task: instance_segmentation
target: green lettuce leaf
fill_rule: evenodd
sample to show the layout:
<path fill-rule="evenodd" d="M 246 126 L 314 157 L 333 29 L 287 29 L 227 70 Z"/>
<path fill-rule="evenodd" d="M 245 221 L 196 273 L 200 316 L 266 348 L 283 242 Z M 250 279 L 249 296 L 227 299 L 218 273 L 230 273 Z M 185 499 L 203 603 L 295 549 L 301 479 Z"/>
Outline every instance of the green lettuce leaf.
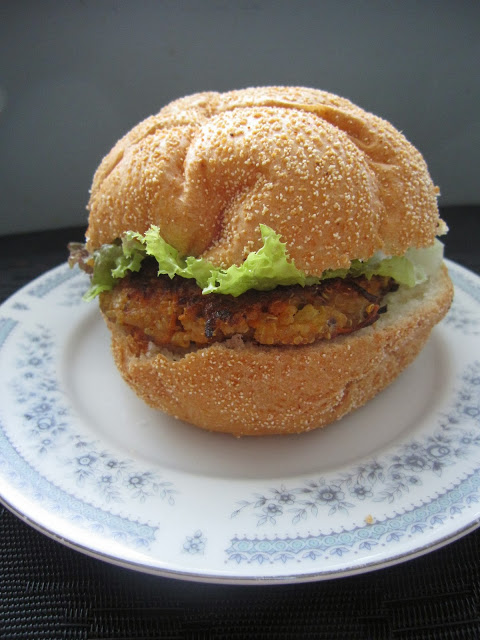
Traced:
<path fill-rule="evenodd" d="M 365 261 L 353 260 L 349 269 L 328 270 L 322 275 L 322 279 L 337 277 L 343 278 L 348 276 L 355 277 L 364 276 L 370 278 L 375 275 L 391 277 L 398 283 L 409 287 L 413 287 L 426 281 L 440 266 L 443 260 L 444 245 L 437 238 L 430 247 L 417 249 L 413 248 L 408 249 L 404 256 L 384 256 L 380 251 L 371 258 Z"/>
<path fill-rule="evenodd" d="M 280 285 L 306 284 L 306 274 L 295 267 L 294 261 L 289 259 L 285 244 L 280 241 L 280 236 L 271 229 L 265 225 L 260 225 L 263 246 L 257 252 L 251 252 L 240 266 L 233 265 L 224 270 L 218 269 L 214 271 L 203 289 L 203 293 L 220 293 L 238 296 L 250 289 L 265 291 L 273 289 Z"/>
<path fill-rule="evenodd" d="M 176 274 L 185 277 L 189 277 L 184 273 L 186 264 L 184 260 L 180 257 L 179 252 L 172 246 L 167 243 L 160 235 L 160 229 L 156 226 L 151 226 L 144 236 L 138 235 L 138 240 L 143 240 L 144 248 L 146 254 L 155 258 L 158 264 L 158 275 L 167 275 L 172 279 Z"/>
<path fill-rule="evenodd" d="M 126 233 L 121 242 L 103 245 L 101 248 L 94 252 L 94 266 L 90 289 L 85 294 L 84 299 L 89 300 L 93 299 L 103 291 L 107 291 L 112 289 L 119 278 L 123 278 L 129 272 L 135 272 L 140 270 L 142 260 L 145 256 L 141 242 L 137 240 L 132 232 Z"/>
<path fill-rule="evenodd" d="M 353 260 L 349 269 L 328 270 L 320 277 L 308 276 L 296 267 L 279 235 L 266 225 L 259 225 L 263 244 L 258 251 L 250 253 L 240 266 L 233 265 L 225 269 L 215 266 L 203 258 L 182 257 L 177 250 L 162 238 L 158 227 L 152 226 L 144 235 L 128 231 L 117 243 L 104 246 L 94 252 L 94 268 L 90 289 L 84 298 L 91 299 L 103 291 L 112 289 L 116 281 L 130 272 L 138 272 L 146 255 L 157 260 L 159 275 L 177 276 L 194 279 L 204 294 L 217 293 L 238 296 L 250 289 L 266 291 L 282 285 L 312 285 L 329 278 L 350 276 L 354 277 L 379 275 L 393 277 L 398 283 L 411 287 L 423 281 L 436 270 L 443 259 L 443 245 L 437 239 L 432 247 L 425 249 L 411 249 L 403 256 L 390 257 L 377 254 L 367 261 Z"/>
<path fill-rule="evenodd" d="M 341 277 L 343 278 L 347 276 L 356 277 L 364 276 L 369 279 L 375 275 L 391 277 L 395 279 L 397 283 L 412 287 L 418 283 L 415 277 L 415 269 L 413 264 L 409 259 L 404 256 L 394 256 L 381 259 L 374 257 L 366 261 L 353 260 L 349 269 L 343 269 L 328 271 L 324 273 L 323 278 Z"/>

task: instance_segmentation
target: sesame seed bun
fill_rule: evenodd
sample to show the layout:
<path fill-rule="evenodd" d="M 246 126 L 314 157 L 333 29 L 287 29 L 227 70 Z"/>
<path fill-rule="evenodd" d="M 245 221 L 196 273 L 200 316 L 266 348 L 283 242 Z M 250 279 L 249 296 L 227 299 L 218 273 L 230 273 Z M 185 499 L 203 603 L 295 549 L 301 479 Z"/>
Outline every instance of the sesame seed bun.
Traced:
<path fill-rule="evenodd" d="M 330 93 L 312 89 L 267 86 L 223 93 L 200 93 L 173 102 L 135 127 L 115 145 L 95 173 L 88 207 L 90 211 L 87 246 L 91 251 L 131 230 L 144 233 L 152 224 L 160 226 L 164 239 L 184 255 L 201 256 L 222 267 L 242 263 L 248 253 L 260 247 L 260 223 L 266 224 L 282 236 L 297 267 L 311 275 L 321 275 L 324 270 L 348 267 L 352 259 L 369 259 L 378 249 L 389 255 L 402 255 L 410 247 L 428 247 L 442 228 L 437 206 L 437 194 L 422 156 L 391 124 Z"/>
<path fill-rule="evenodd" d="M 207 430 L 229 433 L 237 436 L 299 433 L 327 425 L 364 404 L 395 379 L 415 358 L 422 349 L 434 326 L 445 314 L 451 302 L 453 290 L 446 268 L 442 267 L 436 275 L 423 284 L 411 289 L 402 288 L 386 297 L 389 310 L 375 324 L 348 335 L 302 347 L 266 347 L 234 340 L 194 351 L 179 358 L 165 351 L 144 355 L 133 337 L 116 325 L 107 322 L 112 332 L 112 350 L 117 367 L 126 381 L 147 404 Z"/>
<path fill-rule="evenodd" d="M 260 225 L 264 223 L 280 235 L 297 267 L 309 275 L 319 276 L 327 269 L 348 268 L 353 259 L 367 260 L 380 250 L 387 255 L 403 255 L 410 247 L 429 247 L 446 228 L 438 213 L 436 189 L 421 154 L 389 123 L 328 92 L 296 87 L 266 87 L 219 93 L 201 93 L 174 101 L 130 130 L 103 160 L 95 174 L 91 191 L 87 248 L 90 252 L 130 231 L 145 232 L 152 224 L 160 227 L 163 238 L 185 256 L 204 257 L 217 266 L 241 265 L 248 253 L 261 247 Z M 236 338 L 178 355 L 154 348 L 146 353 L 132 333 L 104 317 L 112 333 L 112 349 L 116 364 L 125 380 L 148 404 L 205 429 L 241 435 L 259 435 L 307 431 L 328 424 L 362 405 L 391 382 L 419 354 L 433 327 L 447 312 L 454 291 L 444 266 L 424 284 L 408 289 L 402 287 L 387 296 L 388 311 L 373 325 L 343 336 L 306 346 L 263 346 Z"/>

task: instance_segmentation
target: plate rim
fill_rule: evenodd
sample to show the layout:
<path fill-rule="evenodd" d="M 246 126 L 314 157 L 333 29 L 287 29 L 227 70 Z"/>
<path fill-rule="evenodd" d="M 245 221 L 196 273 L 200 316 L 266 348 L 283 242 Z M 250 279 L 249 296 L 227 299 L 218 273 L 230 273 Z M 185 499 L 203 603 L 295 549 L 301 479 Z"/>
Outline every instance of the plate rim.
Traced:
<path fill-rule="evenodd" d="M 380 562 L 368 562 L 343 570 L 336 570 L 301 574 L 287 573 L 279 573 L 273 576 L 257 574 L 247 575 L 224 575 L 217 573 L 186 571 L 153 567 L 132 561 L 127 561 L 113 555 L 97 551 L 68 539 L 41 525 L 18 510 L 0 495 L 0 503 L 11 513 L 25 524 L 50 539 L 70 549 L 93 559 L 101 561 L 120 568 L 158 577 L 198 583 L 238 586 L 250 586 L 261 585 L 270 586 L 282 584 L 304 584 L 351 577 L 385 569 L 402 564 L 436 551 L 462 538 L 478 529 L 480 525 L 480 518 L 460 529 L 453 535 L 447 535 L 431 544 L 417 547 L 408 552 L 393 556 Z"/>

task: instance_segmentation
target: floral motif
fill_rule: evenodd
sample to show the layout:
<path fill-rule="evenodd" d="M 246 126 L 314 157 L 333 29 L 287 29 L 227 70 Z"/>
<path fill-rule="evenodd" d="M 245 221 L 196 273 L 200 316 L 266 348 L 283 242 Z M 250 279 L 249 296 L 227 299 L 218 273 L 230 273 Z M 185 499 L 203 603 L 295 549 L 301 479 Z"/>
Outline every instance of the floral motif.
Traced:
<path fill-rule="evenodd" d="M 251 513 L 256 519 L 257 526 L 277 524 L 278 520 L 289 518 L 293 525 L 320 514 L 331 515 L 338 513 L 348 514 L 349 510 L 367 498 L 375 502 L 385 502 L 391 504 L 422 483 L 427 474 L 441 475 L 445 468 L 464 458 L 480 447 L 480 362 L 474 362 L 463 376 L 462 386 L 450 411 L 439 418 L 439 426 L 433 433 L 421 439 L 410 441 L 401 445 L 381 459 L 372 459 L 332 478 L 323 477 L 307 481 L 301 486 L 289 487 L 285 484 L 254 495 L 252 499 L 239 501 L 237 509 L 231 515 L 236 517 L 243 513 Z"/>
<path fill-rule="evenodd" d="M 20 311 L 29 311 L 29 307 L 24 303 L 20 302 L 16 302 L 12 305 L 13 309 Z"/>
<path fill-rule="evenodd" d="M 183 546 L 183 551 L 184 551 L 192 555 L 203 555 L 205 551 L 206 539 L 201 531 L 197 530 L 193 536 L 187 536 Z"/>
<path fill-rule="evenodd" d="M 342 557 L 348 554 L 361 555 L 361 551 L 366 551 L 408 538 L 439 525 L 444 524 L 446 520 L 461 512 L 470 504 L 479 502 L 480 470 L 476 470 L 473 474 L 461 481 L 449 491 L 428 503 L 385 519 L 351 529 L 313 535 L 279 538 L 244 538 L 234 537 L 226 551 L 229 561 L 239 564 L 244 563 L 252 564 L 277 563 L 285 564 L 289 561 L 315 561 L 319 559 L 326 560 L 335 556 Z"/>
<path fill-rule="evenodd" d="M 109 502 L 119 502 L 130 498 L 143 502 L 154 496 L 167 500 L 169 504 L 174 505 L 176 491 L 171 482 L 161 480 L 158 474 L 145 470 L 139 470 L 131 460 L 121 459 L 112 455 L 108 451 L 98 450 L 98 443 L 87 441 L 75 435 L 72 439 L 74 449 L 78 455 L 65 459 L 66 468 L 70 468 L 79 486 L 88 485 L 101 494 Z"/>
<path fill-rule="evenodd" d="M 157 528 L 153 526 L 109 513 L 82 500 L 77 499 L 48 481 L 29 464 L 9 441 L 0 423 L 0 468 L 5 477 L 25 495 L 32 496 L 37 506 L 42 506 L 49 512 L 57 514 L 61 513 L 63 517 L 88 530 L 126 544 L 135 548 L 148 548 L 155 539 Z"/>

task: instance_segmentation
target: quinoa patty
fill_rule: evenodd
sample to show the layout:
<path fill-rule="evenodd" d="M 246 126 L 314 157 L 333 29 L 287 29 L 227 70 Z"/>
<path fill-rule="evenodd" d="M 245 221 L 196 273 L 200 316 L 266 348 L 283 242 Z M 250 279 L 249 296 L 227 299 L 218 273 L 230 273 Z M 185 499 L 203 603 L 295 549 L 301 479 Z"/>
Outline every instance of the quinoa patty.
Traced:
<path fill-rule="evenodd" d="M 152 343 L 158 346 L 185 349 L 226 340 L 238 335 L 263 345 L 306 345 L 322 339 L 330 339 L 340 334 L 350 333 L 375 322 L 382 311 L 382 297 L 397 286 L 390 278 L 375 276 L 368 280 L 363 277 L 346 279 L 334 278 L 312 286 L 281 286 L 266 292 L 251 290 L 237 297 L 220 294 L 203 294 L 194 281 L 178 277 L 157 276 L 154 270 L 145 265 L 140 272 L 124 277 L 112 290 L 101 294 L 100 303 L 102 311 L 110 321 L 122 325 L 126 331 L 145 341 L 146 346 Z"/>

